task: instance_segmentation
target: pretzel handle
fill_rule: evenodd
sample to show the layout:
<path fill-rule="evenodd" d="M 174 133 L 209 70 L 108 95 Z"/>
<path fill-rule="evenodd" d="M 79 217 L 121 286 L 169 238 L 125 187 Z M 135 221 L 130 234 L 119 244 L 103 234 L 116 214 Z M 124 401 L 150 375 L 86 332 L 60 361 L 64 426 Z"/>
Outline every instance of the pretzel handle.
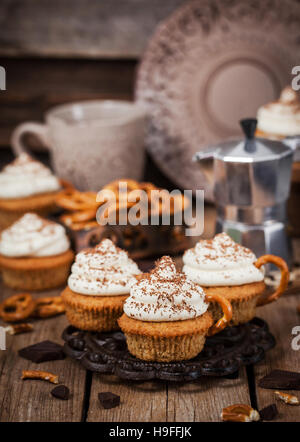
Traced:
<path fill-rule="evenodd" d="M 254 264 L 258 269 L 263 265 L 270 263 L 274 264 L 280 269 L 281 273 L 281 278 L 280 283 L 276 291 L 268 296 L 267 298 L 260 298 L 258 301 L 257 306 L 262 306 L 270 303 L 277 300 L 284 292 L 288 286 L 289 278 L 289 270 L 286 262 L 280 257 L 273 255 L 264 255 L 257 259 L 257 260 Z"/>
<path fill-rule="evenodd" d="M 231 304 L 227 299 L 220 295 L 216 294 L 206 294 L 206 301 L 209 302 L 217 302 L 220 306 L 223 312 L 223 314 L 222 318 L 217 321 L 209 330 L 208 335 L 211 336 L 223 330 L 228 325 L 232 318 L 232 308 Z"/>

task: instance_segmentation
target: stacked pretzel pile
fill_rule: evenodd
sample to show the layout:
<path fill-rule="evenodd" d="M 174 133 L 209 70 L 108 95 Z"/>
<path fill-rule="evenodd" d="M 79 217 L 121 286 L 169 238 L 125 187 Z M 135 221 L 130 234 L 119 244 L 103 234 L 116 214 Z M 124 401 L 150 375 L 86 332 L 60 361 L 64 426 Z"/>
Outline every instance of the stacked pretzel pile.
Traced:
<path fill-rule="evenodd" d="M 61 194 L 58 198 L 56 202 L 58 206 L 69 212 L 63 215 L 59 218 L 64 224 L 74 230 L 89 229 L 94 227 L 98 225 L 96 219 L 96 214 L 99 204 L 96 200 L 97 194 L 93 192 L 81 192 L 75 189 L 70 189 L 65 192 Z"/>
<path fill-rule="evenodd" d="M 60 219 L 65 225 L 74 230 L 88 230 L 98 225 L 96 218 L 98 209 L 105 203 L 105 210 L 100 211 L 100 218 L 111 219 L 111 215 L 118 221 L 122 212 L 126 212 L 138 202 L 143 202 L 147 210 L 147 217 L 154 214 L 159 215 L 168 211 L 172 214 L 177 210 L 183 210 L 187 203 L 187 199 L 180 195 L 171 198 L 171 208 L 168 204 L 170 199 L 167 198 L 168 192 L 157 187 L 151 183 L 145 182 L 139 182 L 129 179 L 120 179 L 112 182 L 103 187 L 98 195 L 94 192 L 81 192 L 74 189 L 69 189 L 58 197 L 57 205 L 67 211 Z M 159 192 L 160 196 L 154 200 L 152 197 L 151 192 L 155 190 Z"/>
<path fill-rule="evenodd" d="M 21 294 L 14 295 L 4 300 L 0 305 L 0 317 L 4 322 L 11 323 L 20 322 L 32 318 L 49 318 L 65 312 L 65 308 L 61 296 L 48 297 L 44 297 L 34 300 L 30 293 L 23 293 Z"/>

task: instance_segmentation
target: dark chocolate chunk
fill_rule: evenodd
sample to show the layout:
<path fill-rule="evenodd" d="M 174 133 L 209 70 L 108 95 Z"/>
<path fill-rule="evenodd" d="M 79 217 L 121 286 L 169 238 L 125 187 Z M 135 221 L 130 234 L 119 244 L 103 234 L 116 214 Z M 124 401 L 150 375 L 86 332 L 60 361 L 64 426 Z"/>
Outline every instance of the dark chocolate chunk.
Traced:
<path fill-rule="evenodd" d="M 64 400 L 68 400 L 69 398 L 69 388 L 64 385 L 59 385 L 52 389 L 51 392 L 52 396 L 53 396 L 56 398 Z"/>
<path fill-rule="evenodd" d="M 18 351 L 19 356 L 31 361 L 37 363 L 48 361 L 60 360 L 66 358 L 62 346 L 56 343 L 49 341 L 42 341 L 42 342 L 23 348 Z"/>
<path fill-rule="evenodd" d="M 274 420 L 278 415 L 278 410 L 276 404 L 272 404 L 268 406 L 259 411 L 259 413 L 261 420 L 268 421 Z"/>
<path fill-rule="evenodd" d="M 120 402 L 120 396 L 110 392 L 102 392 L 98 394 L 98 396 L 100 403 L 105 409 L 110 409 L 119 406 Z"/>
<path fill-rule="evenodd" d="M 260 379 L 258 385 L 263 388 L 268 389 L 291 390 L 300 390 L 300 373 L 282 370 L 274 370 L 264 377 Z"/>

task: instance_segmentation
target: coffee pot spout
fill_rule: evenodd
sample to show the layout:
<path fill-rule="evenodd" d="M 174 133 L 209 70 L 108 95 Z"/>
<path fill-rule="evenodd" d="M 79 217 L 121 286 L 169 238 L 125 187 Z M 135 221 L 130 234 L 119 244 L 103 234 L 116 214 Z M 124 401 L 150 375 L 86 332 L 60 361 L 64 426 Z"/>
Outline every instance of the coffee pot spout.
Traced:
<path fill-rule="evenodd" d="M 192 158 L 193 162 L 194 162 L 198 163 L 201 170 L 205 176 L 208 182 L 213 189 L 214 185 L 214 160 L 215 148 L 211 147 L 212 148 L 207 148 L 206 150 L 197 152 Z"/>

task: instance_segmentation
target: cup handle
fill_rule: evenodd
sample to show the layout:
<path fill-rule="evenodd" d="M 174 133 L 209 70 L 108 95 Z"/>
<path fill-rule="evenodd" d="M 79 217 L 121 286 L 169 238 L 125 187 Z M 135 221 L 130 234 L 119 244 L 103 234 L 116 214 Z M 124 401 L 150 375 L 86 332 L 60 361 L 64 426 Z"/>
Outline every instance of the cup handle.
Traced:
<path fill-rule="evenodd" d="M 47 126 L 45 124 L 33 122 L 26 122 L 17 126 L 14 130 L 11 137 L 11 143 L 13 151 L 17 156 L 24 152 L 28 152 L 28 147 L 24 145 L 23 138 L 24 134 L 32 134 L 36 136 L 42 143 L 45 149 L 49 149 L 50 147 L 49 135 Z"/>
<path fill-rule="evenodd" d="M 209 329 L 208 336 L 211 336 L 221 331 L 228 325 L 232 318 L 232 308 L 231 304 L 227 299 L 220 295 L 216 294 L 206 294 L 206 301 L 209 302 L 217 302 L 220 306 L 223 312 L 223 315 L 221 319 L 220 319 Z"/>
<path fill-rule="evenodd" d="M 280 283 L 276 291 L 272 293 L 266 298 L 260 298 L 258 301 L 257 306 L 262 306 L 270 303 L 276 300 L 283 294 L 286 289 L 288 285 L 289 279 L 289 270 L 286 262 L 280 257 L 273 255 L 264 255 L 257 259 L 257 260 L 254 264 L 258 269 L 263 265 L 268 264 L 266 263 L 271 263 L 275 265 L 280 269 L 281 273 L 281 278 Z"/>

